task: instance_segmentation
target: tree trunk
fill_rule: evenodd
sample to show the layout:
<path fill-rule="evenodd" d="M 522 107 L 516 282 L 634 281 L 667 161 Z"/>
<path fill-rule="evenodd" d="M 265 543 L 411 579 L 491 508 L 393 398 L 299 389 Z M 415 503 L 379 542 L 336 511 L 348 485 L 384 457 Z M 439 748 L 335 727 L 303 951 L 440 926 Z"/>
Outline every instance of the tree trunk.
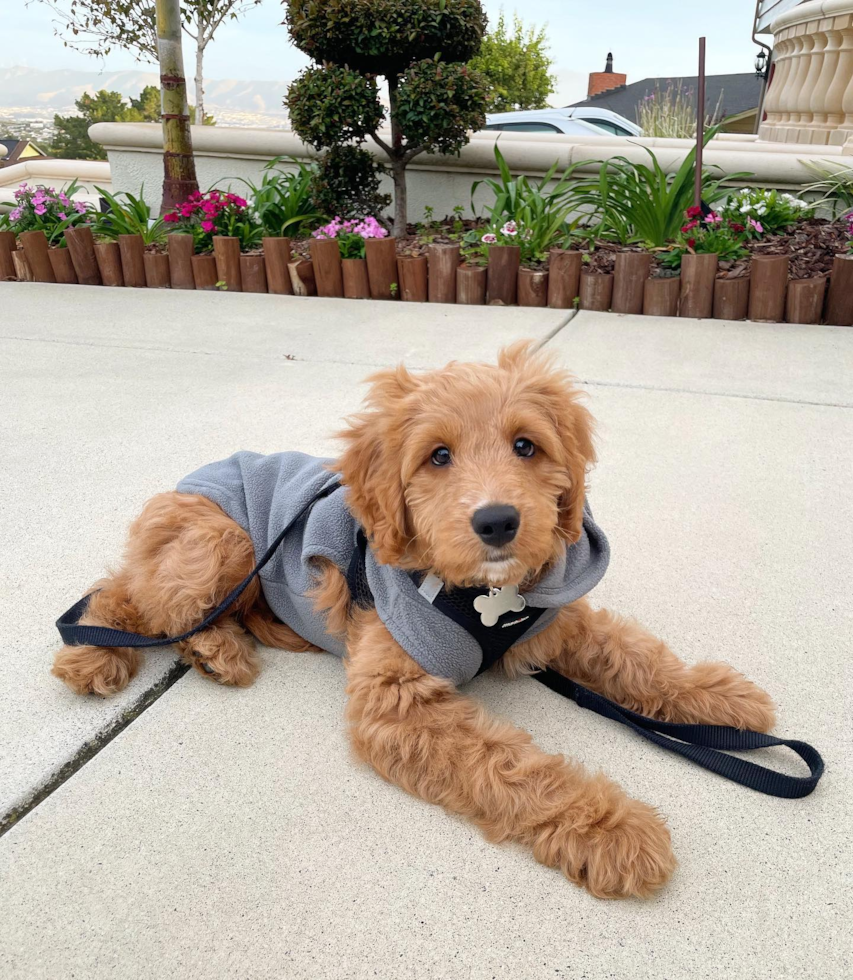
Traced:
<path fill-rule="evenodd" d="M 196 71 L 194 80 L 195 92 L 195 124 L 200 126 L 204 124 L 204 94 L 203 71 L 204 46 L 201 40 L 206 25 L 199 21 L 198 28 L 198 34 L 199 40 L 196 47 Z"/>
<path fill-rule="evenodd" d="M 392 234 L 396 237 L 405 237 L 407 229 L 407 197 L 406 176 L 405 172 L 406 164 L 402 158 L 404 153 L 403 147 L 402 132 L 396 117 L 397 107 L 397 77 L 392 75 L 388 77 L 389 95 L 389 111 L 391 126 L 393 154 L 391 158 L 391 166 L 394 188 L 394 220 Z"/>
<path fill-rule="evenodd" d="M 181 43 L 181 17 L 179 0 L 156 0 L 156 13 L 161 90 L 161 103 L 164 153 L 164 173 L 163 192 L 160 213 L 165 213 L 198 189 L 189 118 Z"/>

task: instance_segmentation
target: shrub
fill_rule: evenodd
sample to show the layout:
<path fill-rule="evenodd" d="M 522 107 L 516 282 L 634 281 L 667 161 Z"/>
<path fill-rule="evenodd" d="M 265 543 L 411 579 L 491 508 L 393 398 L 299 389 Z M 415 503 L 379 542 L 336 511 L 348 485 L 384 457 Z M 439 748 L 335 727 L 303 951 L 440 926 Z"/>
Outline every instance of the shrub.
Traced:
<path fill-rule="evenodd" d="M 637 122 L 646 137 L 679 138 L 696 138 L 697 113 L 694 90 L 685 88 L 681 83 L 677 87 L 670 82 L 664 90 L 657 81 L 654 91 L 646 95 L 637 108 Z M 720 121 L 722 100 L 722 92 L 713 113 L 706 114 L 705 123 L 706 128 L 718 126 Z"/>
<path fill-rule="evenodd" d="M 389 194 L 380 193 L 380 179 L 385 169 L 376 164 L 370 153 L 357 147 L 344 145 L 332 147 L 319 161 L 310 181 L 310 191 L 315 208 L 326 214 L 335 214 L 345 218 L 355 218 L 365 214 L 379 216 L 392 200 Z"/>
<path fill-rule="evenodd" d="M 99 194 L 107 202 L 108 210 L 95 215 L 93 221 L 93 231 L 100 236 L 110 239 L 117 239 L 118 235 L 131 234 L 141 235 L 145 245 L 159 243 L 165 238 L 166 227 L 162 218 L 152 219 L 151 209 L 142 196 L 144 188 L 140 190 L 140 198 L 126 192 L 115 196 L 104 189 L 95 187 Z"/>
<path fill-rule="evenodd" d="M 304 0 L 287 0 L 287 23 L 292 42 L 318 64 L 303 71 L 290 86 L 285 100 L 295 133 L 315 147 L 340 148 L 369 136 L 388 155 L 395 191 L 394 233 L 404 235 L 407 225 L 406 168 L 413 158 L 426 151 L 457 152 L 467 141 L 467 130 L 483 126 L 488 87 L 483 77 L 464 64 L 478 51 L 487 22 L 479 0 Z M 384 117 L 374 78 L 378 74 L 387 78 L 390 139 L 377 131 Z"/>

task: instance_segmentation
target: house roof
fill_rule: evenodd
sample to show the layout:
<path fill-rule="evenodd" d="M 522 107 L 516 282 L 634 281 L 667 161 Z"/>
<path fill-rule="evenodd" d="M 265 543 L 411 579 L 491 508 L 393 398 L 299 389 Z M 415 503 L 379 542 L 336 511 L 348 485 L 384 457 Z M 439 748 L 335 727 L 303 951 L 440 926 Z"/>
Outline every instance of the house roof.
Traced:
<path fill-rule="evenodd" d="M 711 115 L 720 104 L 720 119 L 757 108 L 760 100 L 761 80 L 753 72 L 721 75 L 710 75 L 706 77 L 706 112 Z M 663 91 L 670 85 L 683 88 L 691 96 L 694 103 L 699 79 L 694 77 L 671 77 L 649 78 L 610 90 L 583 101 L 575 103 L 572 107 L 584 106 L 610 109 L 633 121 L 637 119 L 637 106 L 646 97 L 654 93 L 658 87 Z"/>
<path fill-rule="evenodd" d="M 0 144 L 6 148 L 6 155 L 0 158 L 0 167 L 10 165 L 18 161 L 25 150 L 29 147 L 36 151 L 36 154 L 28 154 L 28 158 L 35 155 L 43 157 L 48 156 L 39 146 L 30 139 L 5 138 L 0 140 Z"/>

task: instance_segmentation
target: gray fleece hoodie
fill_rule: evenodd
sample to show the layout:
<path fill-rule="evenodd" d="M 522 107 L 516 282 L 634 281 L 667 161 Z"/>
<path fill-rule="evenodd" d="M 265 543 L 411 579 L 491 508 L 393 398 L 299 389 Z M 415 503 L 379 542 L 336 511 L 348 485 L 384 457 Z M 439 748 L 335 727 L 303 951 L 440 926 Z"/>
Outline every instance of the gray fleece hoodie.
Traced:
<path fill-rule="evenodd" d="M 206 465 L 180 481 L 178 492 L 203 495 L 217 504 L 250 535 L 258 559 L 285 525 L 323 489 L 340 479 L 325 467 L 333 461 L 294 452 L 265 455 L 240 451 L 225 460 Z M 346 654 L 343 643 L 326 632 L 325 617 L 315 612 L 308 592 L 316 582 L 310 559 L 324 556 L 346 574 L 356 542 L 358 525 L 346 506 L 347 488 L 341 487 L 316 503 L 292 529 L 260 575 L 264 596 L 275 615 L 308 642 L 339 656 Z M 463 685 L 477 674 L 482 661 L 482 651 L 476 640 L 462 627 L 434 607 L 405 571 L 378 562 L 368 547 L 365 570 L 378 615 L 393 637 L 425 671 Z M 609 562 L 609 544 L 586 508 L 581 537 L 525 596 L 527 606 L 546 610 L 519 639 L 526 640 L 544 630 L 553 620 L 559 608 L 585 595 L 602 579 Z"/>

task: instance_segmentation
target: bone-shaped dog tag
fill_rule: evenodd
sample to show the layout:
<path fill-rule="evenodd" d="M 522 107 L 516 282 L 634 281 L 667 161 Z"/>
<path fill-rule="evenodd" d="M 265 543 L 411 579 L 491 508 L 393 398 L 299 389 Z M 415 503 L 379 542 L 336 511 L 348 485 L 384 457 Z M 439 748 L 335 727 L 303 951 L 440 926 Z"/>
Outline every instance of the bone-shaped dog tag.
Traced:
<path fill-rule="evenodd" d="M 475 598 L 473 604 L 474 608 L 480 615 L 482 624 L 487 627 L 494 626 L 505 612 L 521 612 L 526 606 L 526 600 L 519 593 L 517 585 L 508 585 L 499 589 L 491 588 L 488 595 L 480 595 Z"/>

